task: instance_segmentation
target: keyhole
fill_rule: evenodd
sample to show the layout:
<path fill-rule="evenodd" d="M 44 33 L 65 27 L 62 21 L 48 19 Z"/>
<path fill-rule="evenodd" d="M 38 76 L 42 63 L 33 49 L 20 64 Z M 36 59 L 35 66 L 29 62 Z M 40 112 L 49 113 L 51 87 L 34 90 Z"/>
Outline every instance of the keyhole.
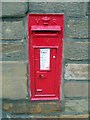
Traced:
<path fill-rule="evenodd" d="M 39 77 L 42 78 L 42 75 L 40 73 Z"/>

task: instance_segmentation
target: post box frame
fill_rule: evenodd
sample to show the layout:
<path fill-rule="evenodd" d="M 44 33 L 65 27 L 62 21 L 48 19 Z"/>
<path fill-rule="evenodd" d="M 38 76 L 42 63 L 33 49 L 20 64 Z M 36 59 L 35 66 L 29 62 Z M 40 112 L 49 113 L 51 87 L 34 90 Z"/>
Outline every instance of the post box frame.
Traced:
<path fill-rule="evenodd" d="M 29 79 L 29 83 L 30 99 L 33 100 L 60 100 L 60 91 L 62 79 L 62 54 L 63 48 L 64 32 L 64 14 L 29 14 L 28 17 L 28 69 Z M 57 66 L 58 64 L 57 68 L 59 69 L 56 69 L 56 78 L 58 82 L 55 83 L 55 84 L 57 87 L 56 94 L 55 92 L 56 96 L 56 97 L 52 95 L 51 96 L 51 97 L 47 95 L 48 96 L 41 95 L 43 96 L 35 96 L 35 84 L 34 69 L 34 49 L 41 49 L 39 48 L 44 48 L 57 49 L 57 54 L 58 58 L 56 62 Z M 62 16 L 62 22 L 59 24 L 60 28 L 57 27 L 57 28 L 53 28 L 52 26 L 52 32 L 53 30 L 54 29 L 56 29 L 57 32 L 59 29 L 62 31 L 61 33 L 62 33 L 60 37 L 58 38 L 61 39 L 61 44 L 57 45 L 53 45 L 55 46 L 51 45 L 50 46 L 48 45 L 44 46 L 38 45 L 31 46 L 32 44 L 31 35 L 32 37 L 31 33 L 32 34 L 31 29 L 32 29 L 32 31 L 34 31 L 38 29 L 38 30 L 38 32 L 40 28 L 41 31 L 43 31 L 43 29 L 39 27 L 39 28 L 38 28 L 38 24 L 36 28 L 34 27 L 36 26 L 34 26 L 31 28 L 31 24 L 30 19 L 31 16 L 37 16 L 37 19 L 40 15 L 40 17 L 43 16 L 41 17 L 46 16 L 57 16 L 55 17 L 60 16 L 58 17 Z M 61 26 L 60 25 L 61 23 L 63 24 Z M 45 36 L 44 34 L 41 35 Z M 49 28 L 48 26 L 47 28 Z M 48 29 L 47 30 L 48 32 Z"/>

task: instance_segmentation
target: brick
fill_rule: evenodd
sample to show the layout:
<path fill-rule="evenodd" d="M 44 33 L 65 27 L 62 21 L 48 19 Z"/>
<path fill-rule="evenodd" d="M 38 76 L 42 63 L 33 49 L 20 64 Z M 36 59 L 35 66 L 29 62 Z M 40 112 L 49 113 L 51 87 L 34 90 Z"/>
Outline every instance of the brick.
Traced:
<path fill-rule="evenodd" d="M 71 97 L 69 98 L 79 97 L 83 97 L 88 98 L 89 97 L 88 90 L 88 89 L 90 85 L 88 82 L 65 82 L 64 87 L 64 93 L 65 97 Z"/>
<path fill-rule="evenodd" d="M 71 17 L 69 16 L 75 17 L 79 17 L 87 15 L 86 14 L 87 7 L 87 3 L 81 2 L 80 3 L 76 2 L 56 2 L 58 1 L 54 2 L 48 2 L 50 3 L 46 2 L 39 2 L 35 3 L 35 1 L 33 4 L 33 0 L 30 4 L 29 2 L 29 10 L 30 12 L 43 13 L 65 13 L 66 16 Z"/>
<path fill-rule="evenodd" d="M 25 34 L 24 27 L 22 19 L 21 21 L 17 20 L 19 21 L 2 21 L 2 36 L 3 40 L 7 39 L 5 40 L 9 39 L 11 40 L 18 39 L 23 39 L 24 37 L 24 32 Z"/>
<path fill-rule="evenodd" d="M 70 79 L 77 80 L 86 80 L 90 79 L 90 77 L 88 73 L 89 69 L 90 69 L 90 65 L 86 64 L 66 64 L 65 67 L 65 79 L 68 80 L 72 80 Z"/>
<path fill-rule="evenodd" d="M 8 62 L 4 62 L 0 63 L 0 66 L 2 63 L 2 96 L 3 98 L 16 99 L 25 99 L 27 95 L 27 81 L 26 72 L 27 74 L 26 67 L 26 63 L 20 62 L 15 62 L 17 61 L 13 62 L 9 61 Z"/>
<path fill-rule="evenodd" d="M 90 44 L 90 42 L 64 42 L 64 58 L 67 60 L 90 60 L 90 58 L 88 56 L 89 51 L 88 47 Z"/>
<path fill-rule="evenodd" d="M 66 35 L 67 37 L 80 38 L 87 38 L 88 36 L 88 17 L 83 17 L 85 18 L 74 18 L 68 19 L 66 27 Z"/>
<path fill-rule="evenodd" d="M 0 59 L 4 61 L 9 60 L 7 61 L 18 60 L 25 60 L 25 47 L 23 43 L 4 43 L 0 44 L 0 46 L 2 46 L 2 51 L 1 49 L 0 52 L 2 52 L 2 56 L 0 56 Z M 0 48 L 1 48 L 1 47 L 0 47 Z"/>
<path fill-rule="evenodd" d="M 10 16 L 16 17 L 17 16 L 21 17 L 25 15 L 25 14 L 28 10 L 28 6 L 27 2 L 2 2 L 2 15 L 3 17 Z"/>
<path fill-rule="evenodd" d="M 65 112 L 70 112 L 79 113 L 83 113 L 87 112 L 88 114 L 88 99 L 75 100 L 71 100 L 67 99 L 65 102 Z"/>

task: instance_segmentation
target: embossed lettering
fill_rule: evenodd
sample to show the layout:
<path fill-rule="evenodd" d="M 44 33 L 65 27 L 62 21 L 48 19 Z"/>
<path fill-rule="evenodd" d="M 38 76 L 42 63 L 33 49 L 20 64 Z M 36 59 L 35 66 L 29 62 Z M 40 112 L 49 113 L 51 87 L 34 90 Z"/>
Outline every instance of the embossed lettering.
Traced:
<path fill-rule="evenodd" d="M 53 19 L 53 22 L 56 26 L 57 24 L 57 23 L 56 19 Z"/>
<path fill-rule="evenodd" d="M 37 24 L 39 24 L 40 20 L 41 19 L 35 19 Z"/>

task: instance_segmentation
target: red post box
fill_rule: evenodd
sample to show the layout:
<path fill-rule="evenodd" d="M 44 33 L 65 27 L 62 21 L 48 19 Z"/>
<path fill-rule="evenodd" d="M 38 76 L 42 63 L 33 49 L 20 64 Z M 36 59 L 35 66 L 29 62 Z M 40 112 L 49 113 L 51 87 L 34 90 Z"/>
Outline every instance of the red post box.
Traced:
<path fill-rule="evenodd" d="M 29 14 L 28 17 L 28 61 L 29 65 L 28 70 L 29 70 L 30 96 L 31 100 L 59 100 L 60 98 L 61 77 L 62 73 L 62 53 L 63 45 L 64 27 L 64 15 L 62 14 Z"/>

